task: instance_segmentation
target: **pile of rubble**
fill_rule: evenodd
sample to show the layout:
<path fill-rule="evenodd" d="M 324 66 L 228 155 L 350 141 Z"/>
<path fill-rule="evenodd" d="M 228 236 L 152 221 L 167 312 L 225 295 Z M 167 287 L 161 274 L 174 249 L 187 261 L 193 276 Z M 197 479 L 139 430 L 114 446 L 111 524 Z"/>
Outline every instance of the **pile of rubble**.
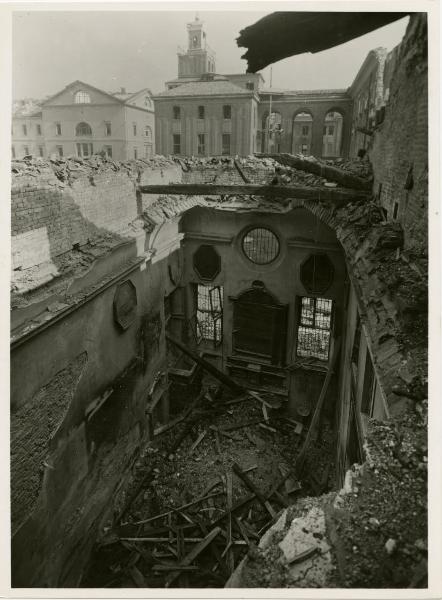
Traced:
<path fill-rule="evenodd" d="M 256 554 L 261 535 L 278 520 L 281 510 L 285 511 L 310 488 L 307 480 L 301 482 L 293 471 L 300 445 L 307 434 L 302 425 L 287 416 L 280 400 L 270 394 L 247 393 L 232 398 L 224 389 L 206 385 L 201 393 L 178 420 L 157 429 L 153 441 L 149 443 L 138 462 L 132 490 L 122 501 L 118 517 L 104 531 L 82 585 L 88 587 L 222 587 L 246 554 Z"/>
<path fill-rule="evenodd" d="M 413 407 L 395 421 L 379 422 L 372 420 L 369 424 L 367 439 L 367 460 L 362 467 L 349 474 L 346 489 L 335 501 L 332 520 L 336 538 L 335 543 L 341 550 L 337 553 L 341 583 L 347 587 L 369 587 L 373 588 L 390 587 L 426 587 L 427 583 L 427 400 L 414 403 Z"/>
<path fill-rule="evenodd" d="M 136 180 L 140 172 L 148 168 L 157 169 L 169 167 L 174 164 L 173 160 L 160 155 L 144 159 L 135 159 L 123 162 L 114 160 L 104 155 L 95 155 L 85 158 L 75 156 L 44 158 L 29 156 L 19 160 L 14 158 L 11 163 L 11 171 L 14 177 L 27 176 L 35 177 L 46 174 L 55 175 L 61 186 L 68 185 L 80 177 L 91 176 L 110 170 L 114 172 L 122 171 L 128 174 L 132 179 Z"/>

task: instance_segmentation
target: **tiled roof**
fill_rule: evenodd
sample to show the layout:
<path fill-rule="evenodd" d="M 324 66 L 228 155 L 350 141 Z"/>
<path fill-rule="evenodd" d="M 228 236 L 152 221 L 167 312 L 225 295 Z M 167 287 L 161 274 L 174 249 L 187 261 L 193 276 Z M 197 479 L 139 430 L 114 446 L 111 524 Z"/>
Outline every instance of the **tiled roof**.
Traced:
<path fill-rule="evenodd" d="M 227 81 L 221 80 L 223 81 L 202 81 L 187 83 L 163 92 L 157 95 L 158 98 L 166 97 L 199 96 L 222 95 L 249 95 L 253 92 L 244 89 Z"/>

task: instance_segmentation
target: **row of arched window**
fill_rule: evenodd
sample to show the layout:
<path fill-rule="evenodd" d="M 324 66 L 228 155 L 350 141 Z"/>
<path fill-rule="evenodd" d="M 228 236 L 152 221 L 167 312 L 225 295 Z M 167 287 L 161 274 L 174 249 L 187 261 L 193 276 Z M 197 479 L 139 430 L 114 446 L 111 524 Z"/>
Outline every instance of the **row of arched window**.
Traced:
<path fill-rule="evenodd" d="M 331 109 L 325 116 L 323 124 L 322 156 L 332 158 L 341 156 L 342 148 L 343 117 L 341 113 Z M 292 121 L 292 143 L 291 152 L 297 154 L 312 155 L 312 150 L 311 146 L 312 142 L 313 117 L 311 113 L 307 112 L 299 112 Z M 281 152 L 281 136 L 290 132 L 283 132 L 282 125 L 282 118 L 280 112 L 272 112 L 271 116 L 267 115 L 263 118 L 262 124 L 261 147 L 261 152 Z"/>

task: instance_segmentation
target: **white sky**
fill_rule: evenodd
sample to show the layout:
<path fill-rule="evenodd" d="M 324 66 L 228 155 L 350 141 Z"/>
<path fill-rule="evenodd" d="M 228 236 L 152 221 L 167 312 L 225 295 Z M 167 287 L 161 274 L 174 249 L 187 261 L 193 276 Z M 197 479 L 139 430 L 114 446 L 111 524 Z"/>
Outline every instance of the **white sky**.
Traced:
<path fill-rule="evenodd" d="M 16 99 L 27 97 L 41 98 L 55 93 L 74 80 L 80 80 L 107 91 L 117 91 L 121 86 L 133 92 L 148 86 L 154 93 L 164 89 L 164 82 L 177 76 L 177 46 L 187 47 L 186 24 L 196 16 L 193 11 L 156 12 L 150 11 L 86 12 L 78 11 L 18 12 L 13 13 L 13 58 L 12 67 L 13 81 L 12 96 Z M 305 54 L 283 60 L 273 65 L 273 86 L 289 89 L 345 88 L 349 86 L 370 49 L 382 46 L 391 49 L 400 42 L 408 21 L 408 17 L 350 42 L 317 54 Z M 208 44 L 216 51 L 216 69 L 218 73 L 240 73 L 246 71 L 246 61 L 240 58 L 246 49 L 237 47 L 236 40 L 240 30 L 273 11 L 263 12 L 243 11 L 239 12 L 217 11 L 199 12 L 199 18 L 204 22 Z M 269 86 L 269 67 L 262 72 Z"/>

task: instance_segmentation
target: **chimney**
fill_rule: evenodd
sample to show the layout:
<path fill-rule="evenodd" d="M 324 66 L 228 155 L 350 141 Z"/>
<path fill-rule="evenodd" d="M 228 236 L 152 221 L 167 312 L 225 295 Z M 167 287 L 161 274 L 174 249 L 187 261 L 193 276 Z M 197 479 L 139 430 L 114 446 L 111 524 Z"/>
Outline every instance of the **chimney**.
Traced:
<path fill-rule="evenodd" d="M 125 87 L 121 87 L 120 89 L 120 93 L 122 94 L 126 94 L 126 89 Z"/>

